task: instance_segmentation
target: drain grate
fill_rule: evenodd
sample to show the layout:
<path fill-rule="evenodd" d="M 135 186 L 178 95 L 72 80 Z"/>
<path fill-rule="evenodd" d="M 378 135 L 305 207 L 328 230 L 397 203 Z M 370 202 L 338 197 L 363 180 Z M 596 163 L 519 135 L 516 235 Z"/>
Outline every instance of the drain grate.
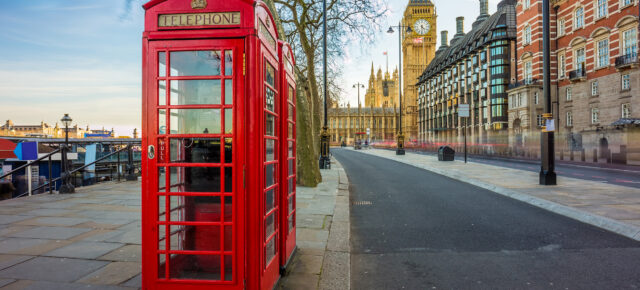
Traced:
<path fill-rule="evenodd" d="M 354 200 L 353 205 L 362 206 L 366 205 L 368 206 L 374 204 L 370 201 L 355 201 Z"/>

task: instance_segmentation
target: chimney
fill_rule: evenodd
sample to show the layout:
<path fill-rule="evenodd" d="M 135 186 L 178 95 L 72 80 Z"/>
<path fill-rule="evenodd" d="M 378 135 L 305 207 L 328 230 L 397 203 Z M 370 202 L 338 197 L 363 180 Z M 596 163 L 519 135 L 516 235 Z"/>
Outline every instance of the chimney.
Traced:
<path fill-rule="evenodd" d="M 456 18 L 457 30 L 456 35 L 463 35 L 464 33 L 464 17 L 458 17 Z"/>
<path fill-rule="evenodd" d="M 441 38 L 442 42 L 441 47 L 447 47 L 448 45 L 448 31 L 444 30 L 445 31 L 441 31 Z"/>

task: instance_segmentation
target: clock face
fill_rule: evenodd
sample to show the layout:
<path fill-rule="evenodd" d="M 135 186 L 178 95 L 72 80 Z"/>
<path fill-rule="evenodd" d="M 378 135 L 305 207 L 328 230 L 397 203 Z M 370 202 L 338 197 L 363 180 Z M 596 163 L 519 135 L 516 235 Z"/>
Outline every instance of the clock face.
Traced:
<path fill-rule="evenodd" d="M 424 19 L 418 19 L 414 24 L 414 30 L 417 34 L 422 35 L 424 35 L 428 33 L 430 29 L 430 25 L 428 21 Z"/>

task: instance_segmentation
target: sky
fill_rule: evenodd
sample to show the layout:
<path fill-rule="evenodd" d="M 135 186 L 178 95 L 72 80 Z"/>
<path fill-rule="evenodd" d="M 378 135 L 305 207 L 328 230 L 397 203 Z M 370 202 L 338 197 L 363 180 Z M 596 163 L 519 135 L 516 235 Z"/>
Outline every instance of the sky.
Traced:
<path fill-rule="evenodd" d="M 141 128 L 141 35 L 144 28 L 144 13 L 141 0 L 32 0 L 28 1 L 0 1 L 0 123 L 10 119 L 17 124 L 38 124 L 42 121 L 53 125 L 67 112 L 79 126 L 93 129 L 112 128 L 121 136 L 131 136 L 134 128 Z M 358 82 L 367 84 L 372 60 L 376 68 L 385 66 L 386 59 L 382 52 L 388 51 L 390 71 L 397 67 L 398 51 L 398 35 L 385 33 L 389 25 L 397 25 L 409 0 L 388 0 L 388 6 L 390 11 L 382 30 L 378 31 L 375 43 L 366 45 L 354 43 L 346 47 L 342 85 L 345 90 L 344 101 L 357 105 L 357 90 L 351 87 Z M 451 36 L 455 33 L 455 17 L 465 16 L 465 31 L 469 30 L 479 11 L 479 0 L 434 0 L 438 14 L 437 23 L 438 35 L 440 30 L 449 30 Z M 490 0 L 490 14 L 495 11 L 498 0 Z"/>

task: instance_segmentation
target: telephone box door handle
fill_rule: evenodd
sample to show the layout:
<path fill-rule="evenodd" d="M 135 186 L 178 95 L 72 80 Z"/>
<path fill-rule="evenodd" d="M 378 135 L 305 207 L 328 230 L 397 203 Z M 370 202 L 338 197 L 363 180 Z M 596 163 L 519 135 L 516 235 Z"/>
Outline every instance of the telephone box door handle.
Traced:
<path fill-rule="evenodd" d="M 154 159 L 155 155 L 155 147 L 153 145 L 149 145 L 148 148 L 148 159 Z"/>

